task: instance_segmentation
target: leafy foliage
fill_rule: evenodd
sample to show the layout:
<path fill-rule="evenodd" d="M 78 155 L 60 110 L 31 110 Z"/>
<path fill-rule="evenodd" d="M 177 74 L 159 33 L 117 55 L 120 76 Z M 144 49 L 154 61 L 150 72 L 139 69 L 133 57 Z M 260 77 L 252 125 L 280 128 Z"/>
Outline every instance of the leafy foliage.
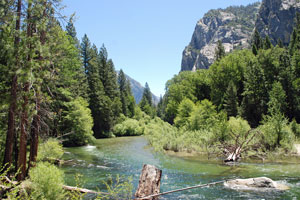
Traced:
<path fill-rule="evenodd" d="M 65 199 L 65 193 L 63 190 L 62 186 L 64 182 L 63 179 L 63 172 L 59 169 L 53 165 L 46 163 L 40 162 L 42 163 L 38 163 L 36 167 L 32 168 L 29 173 L 30 179 L 32 183 L 32 193 L 31 195 L 33 199 L 39 199 L 56 200 Z"/>
<path fill-rule="evenodd" d="M 64 145 L 69 146 L 81 146 L 90 143 L 92 143 L 94 139 L 92 129 L 93 123 L 93 119 L 91 116 L 91 112 L 89 108 L 88 109 L 88 104 L 84 99 L 80 98 L 78 98 L 73 101 L 66 103 L 66 107 L 68 107 L 68 111 L 66 111 L 66 114 L 63 120 L 63 123 L 65 127 L 65 131 L 71 134 L 65 137 L 66 141 L 65 140 Z"/>
<path fill-rule="evenodd" d="M 56 159 L 60 159 L 62 156 L 64 152 L 62 146 L 57 139 L 49 138 L 48 140 L 41 144 L 39 146 L 38 156 L 37 161 L 53 161 Z"/>
<path fill-rule="evenodd" d="M 112 176 L 109 176 L 109 180 L 106 182 L 103 183 L 107 186 L 106 187 L 108 192 L 108 194 L 104 195 L 98 195 L 96 199 L 102 200 L 117 199 L 129 200 L 132 199 L 133 194 L 132 193 L 133 190 L 132 177 L 129 177 L 126 179 L 117 175 L 115 179 L 112 178 Z"/>

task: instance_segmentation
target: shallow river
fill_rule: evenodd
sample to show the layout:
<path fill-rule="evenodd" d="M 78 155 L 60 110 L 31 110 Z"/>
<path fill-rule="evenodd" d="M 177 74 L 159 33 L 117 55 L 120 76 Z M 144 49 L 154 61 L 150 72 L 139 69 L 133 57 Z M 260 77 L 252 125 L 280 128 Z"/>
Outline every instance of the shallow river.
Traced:
<path fill-rule="evenodd" d="M 96 142 L 95 146 L 90 146 L 71 148 L 65 148 L 66 152 L 64 155 L 64 160 L 73 160 L 68 164 L 67 162 L 62 168 L 65 172 L 65 180 L 68 185 L 75 185 L 74 174 L 82 174 L 81 180 L 84 184 L 83 187 L 90 189 L 105 191 L 105 186 L 102 181 L 107 181 L 110 174 L 114 177 L 118 174 L 121 176 L 132 176 L 134 186 L 136 189 L 143 164 L 151 164 L 156 166 L 162 170 L 161 191 L 165 191 L 206 183 L 232 178 L 244 178 L 265 176 L 288 185 L 291 189 L 284 192 L 270 192 L 266 193 L 258 192 L 244 192 L 227 189 L 222 185 L 218 185 L 170 194 L 162 197 L 159 199 L 190 199 L 188 200 L 205 199 L 300 199 L 300 164 L 282 164 L 270 163 L 266 164 L 258 163 L 242 163 L 238 166 L 225 166 L 219 161 L 212 161 L 194 156 L 195 157 L 181 157 L 168 155 L 154 152 L 147 144 L 147 140 L 143 137 L 122 137 L 124 138 L 101 139 Z"/>

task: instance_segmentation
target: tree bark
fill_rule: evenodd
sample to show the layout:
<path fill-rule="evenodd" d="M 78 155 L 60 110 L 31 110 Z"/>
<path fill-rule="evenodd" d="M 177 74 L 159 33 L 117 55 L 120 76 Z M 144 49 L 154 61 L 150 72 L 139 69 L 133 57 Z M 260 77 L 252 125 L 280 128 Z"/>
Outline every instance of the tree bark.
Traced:
<path fill-rule="evenodd" d="M 11 93 L 10 98 L 11 96 L 10 103 L 10 104 L 8 116 L 8 129 L 6 138 L 6 142 L 4 158 L 3 164 L 5 168 L 6 169 L 10 167 L 12 163 L 12 157 L 14 140 L 15 132 L 15 116 L 16 110 L 17 94 L 18 78 L 17 74 L 14 74 L 12 78 Z M 20 39 L 19 35 L 21 20 L 21 14 L 22 0 L 18 0 L 17 5 L 17 10 L 16 31 L 17 32 L 14 41 L 16 62 L 16 67 L 19 67 L 19 58 L 18 54 Z"/>
<path fill-rule="evenodd" d="M 37 157 L 38 149 L 39 138 L 40 128 L 40 120 L 41 122 L 40 109 L 41 103 L 40 90 L 41 89 L 37 88 L 36 97 L 36 115 L 34 115 L 32 124 L 31 133 L 30 153 L 28 169 L 29 172 L 30 167 L 33 167 Z M 41 45 L 44 45 L 46 40 L 46 31 L 41 29 L 40 38 Z M 45 18 L 46 17 L 47 1 L 45 1 L 44 4 L 43 18 Z M 32 28 L 30 25 L 27 31 L 28 36 L 32 37 Z M 43 60 L 43 56 L 41 55 L 39 55 L 39 61 L 41 61 Z M 30 18 L 30 12 L 28 12 L 28 18 Z M 40 70 L 42 70 L 42 66 L 41 65 Z"/>
<path fill-rule="evenodd" d="M 162 171 L 157 168 L 154 166 L 145 164 L 143 167 L 139 182 L 138 188 L 135 194 L 135 197 L 140 198 L 142 198 L 150 195 L 157 194 L 160 192 L 160 183 L 161 179 Z M 152 200 L 156 200 L 159 198 L 157 197 L 153 197 L 149 199 Z"/>
<path fill-rule="evenodd" d="M 34 166 L 36 161 L 38 150 L 39 137 L 40 127 L 40 116 L 39 112 L 40 108 L 39 97 L 38 97 L 36 105 L 38 114 L 33 117 L 33 119 L 31 131 L 31 135 L 30 152 L 29 163 L 28 168 L 28 172 L 29 170 L 29 168 Z"/>
<path fill-rule="evenodd" d="M 18 169 L 20 169 L 20 172 L 17 177 L 18 181 L 24 180 L 26 176 L 26 164 L 27 140 L 28 120 L 28 113 L 27 109 L 28 105 L 28 97 L 27 95 L 29 91 L 29 83 L 25 83 L 24 90 L 24 101 L 22 106 L 21 125 L 21 130 L 19 148 L 18 165 Z"/>
<path fill-rule="evenodd" d="M 24 85 L 23 91 L 24 91 L 22 108 L 21 121 L 21 126 L 20 131 L 21 129 L 20 140 L 19 148 L 18 165 L 18 169 L 20 169 L 20 171 L 17 177 L 18 181 L 24 180 L 26 176 L 27 172 L 26 169 L 26 165 L 27 139 L 28 123 L 28 109 L 29 99 L 28 97 L 30 84 L 28 80 L 27 80 Z M 31 12 L 31 10 L 32 5 L 31 2 L 28 2 L 27 15 L 27 39 L 31 38 L 32 34 Z M 30 63 L 31 59 L 30 52 L 27 57 L 27 67 L 30 67 Z M 32 47 L 30 43 L 29 42 L 28 48 L 31 49 Z"/>

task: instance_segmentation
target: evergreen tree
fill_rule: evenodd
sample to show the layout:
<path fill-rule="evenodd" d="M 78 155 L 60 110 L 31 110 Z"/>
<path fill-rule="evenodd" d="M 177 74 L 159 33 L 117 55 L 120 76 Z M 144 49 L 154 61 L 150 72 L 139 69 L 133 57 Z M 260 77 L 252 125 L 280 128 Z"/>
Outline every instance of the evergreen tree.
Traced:
<path fill-rule="evenodd" d="M 291 37 L 289 45 L 289 52 L 292 57 L 296 51 L 300 49 L 300 13 L 296 13 L 295 26 L 293 31 Z"/>
<path fill-rule="evenodd" d="M 135 112 L 136 102 L 131 90 L 131 85 L 129 80 L 127 80 L 126 85 L 126 89 L 128 97 L 128 111 L 129 111 L 128 115 L 129 117 L 133 117 L 135 116 Z"/>
<path fill-rule="evenodd" d="M 253 61 L 248 63 L 245 73 L 244 90 L 243 95 L 243 99 L 241 107 L 242 107 L 242 116 L 246 119 L 247 119 L 249 123 L 252 126 L 256 127 L 262 119 L 262 115 L 267 113 L 266 112 L 266 105 L 268 97 L 268 93 L 265 84 L 265 76 L 263 75 L 263 71 L 261 67 L 256 61 Z"/>
<path fill-rule="evenodd" d="M 164 116 L 165 109 L 164 100 L 162 96 L 161 95 L 157 106 L 157 116 L 161 118 L 162 119 L 166 118 Z"/>
<path fill-rule="evenodd" d="M 151 116 L 153 116 L 153 110 L 154 112 L 152 105 L 153 107 L 152 100 L 152 96 L 148 83 L 146 82 L 141 101 L 139 104 L 140 107 L 142 111 L 143 111 L 147 114 Z"/>
<path fill-rule="evenodd" d="M 277 44 L 280 48 L 283 48 L 284 46 L 282 41 L 279 37 Z"/>
<path fill-rule="evenodd" d="M 231 80 L 228 86 L 228 87 L 224 96 L 224 107 L 227 112 L 227 115 L 228 117 L 233 116 L 237 116 L 238 110 L 238 104 L 237 91 L 236 87 L 232 81 Z"/>
<path fill-rule="evenodd" d="M 281 113 L 281 114 L 285 113 L 286 105 L 286 96 L 285 91 L 284 91 L 280 82 L 276 82 L 272 85 L 272 89 L 269 93 L 269 99 L 270 99 L 268 103 L 268 113 L 271 115 L 275 115 Z"/>
<path fill-rule="evenodd" d="M 147 82 L 145 84 L 144 92 L 143 90 L 143 95 L 142 99 L 145 99 L 150 106 L 151 106 L 153 105 L 152 100 L 152 94 L 150 90 L 150 88 Z"/>
<path fill-rule="evenodd" d="M 90 41 L 86 34 L 85 34 L 83 38 L 82 39 L 81 46 L 80 44 L 82 63 L 83 61 L 83 66 L 86 74 L 88 71 L 88 62 L 89 62 L 91 58 L 90 55 L 91 45 Z"/>
<path fill-rule="evenodd" d="M 222 59 L 225 55 L 225 51 L 224 46 L 223 46 L 221 41 L 219 39 L 217 45 L 217 46 L 215 50 L 215 60 L 218 61 Z"/>
<path fill-rule="evenodd" d="M 265 40 L 264 41 L 264 49 L 268 49 L 272 48 L 272 44 L 270 40 L 269 36 L 266 36 Z"/>
<path fill-rule="evenodd" d="M 255 27 L 254 34 L 252 40 L 252 45 L 253 45 L 255 46 L 257 51 L 263 47 L 263 44 L 262 39 L 259 33 Z"/>
<path fill-rule="evenodd" d="M 255 56 L 259 53 L 258 52 L 256 45 L 253 44 L 252 47 L 252 52 Z"/>
<path fill-rule="evenodd" d="M 99 73 L 100 79 L 102 82 L 104 88 L 105 94 L 109 99 L 110 103 L 109 104 L 109 109 L 111 110 L 111 114 L 109 117 L 109 124 L 107 124 L 108 129 L 105 131 L 110 131 L 110 130 L 113 126 L 118 118 L 119 118 L 121 111 L 121 104 L 120 97 L 117 80 L 117 75 L 115 70 L 114 65 L 111 59 L 108 59 L 108 56 L 107 51 L 104 45 L 101 46 L 98 56 L 99 62 Z"/>
<path fill-rule="evenodd" d="M 269 93 L 268 111 L 270 115 L 271 116 L 266 117 L 266 121 L 270 123 L 274 126 L 273 134 L 277 137 L 276 145 L 281 147 L 281 142 L 284 136 L 283 133 L 284 133 L 282 124 L 285 123 L 286 125 L 286 119 L 283 113 L 284 113 L 286 106 L 286 95 L 280 83 L 276 82 L 272 85 L 272 89 Z"/>
<path fill-rule="evenodd" d="M 68 23 L 66 27 L 67 34 L 72 37 L 74 41 L 75 41 L 79 40 L 77 38 L 77 33 L 75 28 L 73 22 L 74 15 L 72 15 L 69 19 Z"/>
<path fill-rule="evenodd" d="M 132 94 L 129 80 L 127 80 L 125 75 L 122 69 L 121 69 L 118 76 L 118 81 L 120 93 L 120 98 L 122 106 L 122 112 L 125 116 L 129 117 L 133 117 L 135 112 L 135 102 L 134 98 Z"/>
<path fill-rule="evenodd" d="M 126 78 L 124 73 L 122 69 L 121 69 L 118 76 L 118 81 L 120 93 L 120 97 L 122 105 L 122 113 L 126 116 L 128 116 L 128 104 L 127 97 L 128 95 L 126 89 L 127 91 L 126 85 L 127 81 L 126 83 Z"/>
<path fill-rule="evenodd" d="M 98 138 L 105 136 L 103 135 L 105 131 L 109 130 L 109 125 L 108 125 L 111 120 L 110 118 L 111 114 L 111 110 L 109 108 L 109 103 L 110 103 L 109 99 L 105 94 L 104 87 L 99 76 L 99 67 L 98 69 L 99 64 L 97 48 L 94 44 L 91 49 L 87 49 L 87 52 L 89 52 L 89 55 L 86 55 L 90 58 L 87 64 L 87 74 L 89 86 L 89 100 L 90 98 L 89 104 L 94 122 L 93 129 L 94 135 L 97 139 Z"/>

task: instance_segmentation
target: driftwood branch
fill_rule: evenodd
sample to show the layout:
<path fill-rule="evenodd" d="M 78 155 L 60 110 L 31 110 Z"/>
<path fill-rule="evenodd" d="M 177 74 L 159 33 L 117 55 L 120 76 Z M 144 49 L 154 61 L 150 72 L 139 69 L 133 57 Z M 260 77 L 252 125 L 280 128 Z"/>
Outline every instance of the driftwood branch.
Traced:
<path fill-rule="evenodd" d="M 91 194 L 104 195 L 102 194 L 106 195 L 110 195 L 108 193 L 100 192 L 95 191 L 83 188 L 81 188 L 70 186 L 63 185 L 63 189 L 67 191 L 75 191 L 86 194 L 86 193 Z"/>

